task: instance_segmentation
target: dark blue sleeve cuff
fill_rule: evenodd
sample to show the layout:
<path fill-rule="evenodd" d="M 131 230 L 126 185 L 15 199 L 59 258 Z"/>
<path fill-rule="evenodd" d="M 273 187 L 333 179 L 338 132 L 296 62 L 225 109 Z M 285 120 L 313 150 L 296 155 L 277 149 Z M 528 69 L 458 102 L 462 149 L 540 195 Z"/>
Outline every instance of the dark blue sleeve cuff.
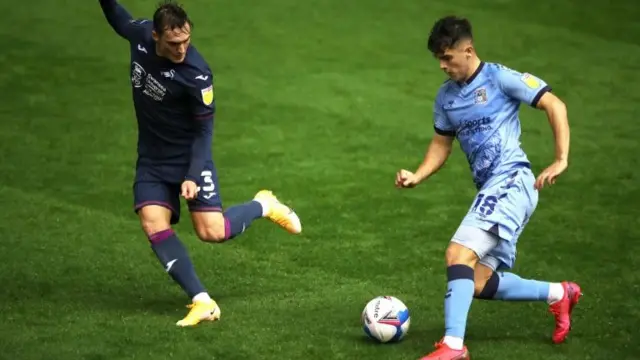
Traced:
<path fill-rule="evenodd" d="M 456 136 L 456 132 L 453 130 L 444 130 L 437 128 L 439 127 L 434 126 L 434 129 L 437 134 L 444 136 L 454 137 Z"/>

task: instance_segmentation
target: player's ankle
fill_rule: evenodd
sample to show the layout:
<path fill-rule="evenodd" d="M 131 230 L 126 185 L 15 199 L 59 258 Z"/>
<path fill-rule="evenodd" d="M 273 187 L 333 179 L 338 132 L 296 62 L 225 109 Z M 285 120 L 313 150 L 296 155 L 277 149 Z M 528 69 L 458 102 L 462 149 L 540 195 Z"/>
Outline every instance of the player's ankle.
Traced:
<path fill-rule="evenodd" d="M 268 215 L 270 213 L 271 207 L 268 201 L 266 201 L 263 199 L 253 199 L 261 205 L 262 209 L 262 217 L 264 217 Z"/>
<path fill-rule="evenodd" d="M 213 301 L 209 295 L 209 294 L 205 292 L 201 292 L 201 293 L 195 295 L 192 299 L 193 302 L 209 302 Z"/>
<path fill-rule="evenodd" d="M 563 299 L 564 295 L 564 287 L 559 283 L 550 283 L 549 286 L 549 293 L 547 301 L 550 305 L 555 303 Z"/>
<path fill-rule="evenodd" d="M 454 350 L 462 350 L 464 345 L 462 344 L 464 343 L 462 338 L 450 336 L 445 336 L 443 342 L 450 348 Z"/>

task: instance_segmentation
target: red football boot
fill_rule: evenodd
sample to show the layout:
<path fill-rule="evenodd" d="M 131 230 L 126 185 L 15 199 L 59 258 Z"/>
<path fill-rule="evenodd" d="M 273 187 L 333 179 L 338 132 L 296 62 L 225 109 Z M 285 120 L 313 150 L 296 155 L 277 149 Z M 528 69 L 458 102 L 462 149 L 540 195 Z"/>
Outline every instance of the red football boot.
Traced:
<path fill-rule="evenodd" d="M 452 349 L 441 340 L 441 341 L 435 344 L 436 350 L 433 352 L 419 359 L 422 360 L 470 360 L 469 353 L 465 345 L 462 350 L 456 350 Z"/>
<path fill-rule="evenodd" d="M 556 323 L 554 332 L 551 340 L 556 344 L 564 342 L 571 329 L 571 314 L 574 307 L 578 302 L 582 295 L 581 288 L 576 283 L 570 282 L 562 282 L 561 285 L 563 286 L 564 292 L 563 298 L 549 306 L 549 311 L 554 315 Z"/>

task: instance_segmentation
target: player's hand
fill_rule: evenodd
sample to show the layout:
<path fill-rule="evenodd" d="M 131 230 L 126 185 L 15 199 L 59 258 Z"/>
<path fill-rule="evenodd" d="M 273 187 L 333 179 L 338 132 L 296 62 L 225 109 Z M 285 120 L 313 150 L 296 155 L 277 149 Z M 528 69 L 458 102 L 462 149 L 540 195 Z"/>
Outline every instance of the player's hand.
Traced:
<path fill-rule="evenodd" d="M 412 188 L 416 186 L 420 181 L 417 176 L 413 173 L 404 169 L 397 172 L 396 176 L 395 185 L 398 188 Z"/>
<path fill-rule="evenodd" d="M 536 180 L 535 187 L 538 190 L 542 189 L 547 182 L 550 186 L 551 185 L 555 184 L 557 177 L 565 171 L 568 166 L 568 162 L 565 160 L 557 160 L 551 165 L 543 170 Z"/>
<path fill-rule="evenodd" d="M 197 184 L 193 181 L 189 180 L 187 180 L 182 183 L 181 190 L 181 195 L 187 200 L 192 200 L 196 198 L 198 190 L 197 188 Z"/>

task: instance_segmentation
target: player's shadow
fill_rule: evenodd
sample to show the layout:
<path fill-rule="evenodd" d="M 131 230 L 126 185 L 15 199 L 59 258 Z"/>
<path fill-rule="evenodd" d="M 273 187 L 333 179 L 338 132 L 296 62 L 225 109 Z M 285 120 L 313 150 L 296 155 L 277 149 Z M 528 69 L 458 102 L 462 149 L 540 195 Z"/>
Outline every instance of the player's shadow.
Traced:
<path fill-rule="evenodd" d="M 107 310 L 130 313 L 151 313 L 172 318 L 184 316 L 188 311 L 187 306 L 191 301 L 175 284 L 175 288 L 168 289 L 164 286 L 148 287 L 149 291 L 140 293 L 132 293 L 130 288 L 119 286 L 109 289 L 113 294 L 109 296 L 97 296 L 92 300 L 96 307 L 100 307 Z M 227 297 L 223 294 L 212 294 L 217 302 L 224 301 Z"/>
<path fill-rule="evenodd" d="M 419 351 L 423 351 L 442 337 L 442 329 L 421 329 L 417 328 L 415 329 L 411 329 L 402 340 L 398 342 L 380 343 L 370 338 L 362 331 L 359 333 L 354 333 L 350 335 L 349 340 L 365 346 L 369 346 L 373 347 L 378 346 L 385 346 L 385 348 L 391 346 L 400 346 L 412 348 L 419 352 Z"/>
<path fill-rule="evenodd" d="M 475 342 L 498 343 L 500 342 L 509 343 L 519 342 L 551 344 L 551 329 L 541 329 L 538 331 L 531 330 L 523 331 L 508 331 L 504 329 L 488 328 L 480 328 L 476 326 L 470 332 L 468 329 L 465 339 L 468 341 Z"/>
<path fill-rule="evenodd" d="M 10 289 L 6 292 L 4 300 L 10 302 L 15 301 L 38 304 L 43 307 L 54 307 L 60 309 L 66 308 L 68 304 L 81 304 L 76 310 L 109 313 L 117 313 L 122 315 L 150 313 L 164 317 L 172 318 L 184 316 L 188 310 L 185 306 L 191 302 L 178 287 L 172 288 L 173 284 L 169 286 L 162 286 L 161 282 L 152 281 L 143 287 L 138 283 L 149 279 L 110 281 L 94 282 L 87 284 L 82 282 L 72 283 L 65 281 L 50 281 L 34 278 L 22 278 L 14 289 Z M 217 301 L 228 298 L 225 294 L 216 293 L 215 297 Z"/>

